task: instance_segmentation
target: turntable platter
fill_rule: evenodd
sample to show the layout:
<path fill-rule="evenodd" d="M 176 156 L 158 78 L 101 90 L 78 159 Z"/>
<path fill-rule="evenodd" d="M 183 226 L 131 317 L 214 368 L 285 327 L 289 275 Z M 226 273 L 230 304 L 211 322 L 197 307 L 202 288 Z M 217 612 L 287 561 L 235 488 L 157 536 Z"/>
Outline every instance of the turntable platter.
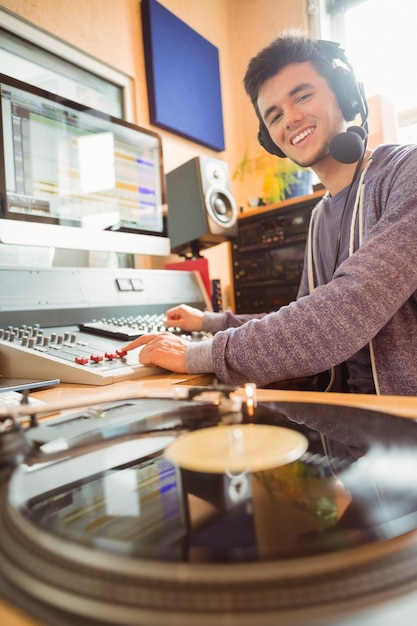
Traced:
<path fill-rule="evenodd" d="M 267 469 L 276 468 L 296 460 L 308 449 L 308 439 L 302 434 L 286 428 L 261 424 L 244 424 L 210 428 L 191 432 L 170 444 L 165 451 L 165 455 L 173 464 L 186 469 L 203 472 L 215 473 L 256 472 Z"/>
<path fill-rule="evenodd" d="M 225 425 L 221 414 L 215 427 L 212 406 L 209 420 L 201 419 L 201 429 L 194 422 L 191 435 L 167 436 L 163 429 L 155 439 L 126 441 L 45 464 L 20 466 L 11 473 L 4 470 L 0 494 L 0 566 L 5 578 L 1 591 L 11 587 L 38 608 L 39 617 L 54 626 L 72 624 L 77 616 L 85 624 L 160 626 L 251 626 L 342 624 L 342 616 L 417 589 L 417 423 L 374 411 L 339 406 L 281 402 L 258 406 L 254 414 L 241 413 L 236 424 Z M 202 463 L 190 468 L 168 450 L 186 440 L 235 429 L 252 430 L 256 426 L 290 432 L 303 448 L 282 462 L 247 468 L 245 463 L 229 470 L 223 460 L 208 472 Z M 172 411 L 172 402 L 167 408 L 167 421 L 181 420 L 181 411 Z M 265 457 L 277 446 L 272 434 Z M 203 459 L 206 450 L 199 443 L 198 454 Z M 127 421 L 134 422 L 134 402 Z"/>

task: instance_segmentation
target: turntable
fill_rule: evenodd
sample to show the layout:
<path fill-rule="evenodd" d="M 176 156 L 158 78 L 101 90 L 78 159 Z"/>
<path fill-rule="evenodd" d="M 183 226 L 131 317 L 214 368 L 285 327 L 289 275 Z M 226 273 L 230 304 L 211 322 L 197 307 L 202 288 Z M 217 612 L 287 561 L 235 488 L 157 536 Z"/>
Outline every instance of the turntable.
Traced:
<path fill-rule="evenodd" d="M 417 422 L 373 410 L 302 402 L 258 403 L 249 394 L 243 402 L 232 388 L 216 387 L 212 390 L 192 388 L 186 397 L 161 398 L 135 397 L 93 406 L 38 423 L 32 407 L 1 416 L 0 455 L 0 594 L 44 625 L 65 626 L 76 623 L 88 626 L 265 626 L 364 626 L 392 624 L 395 618 L 410 626 L 417 621 Z"/>

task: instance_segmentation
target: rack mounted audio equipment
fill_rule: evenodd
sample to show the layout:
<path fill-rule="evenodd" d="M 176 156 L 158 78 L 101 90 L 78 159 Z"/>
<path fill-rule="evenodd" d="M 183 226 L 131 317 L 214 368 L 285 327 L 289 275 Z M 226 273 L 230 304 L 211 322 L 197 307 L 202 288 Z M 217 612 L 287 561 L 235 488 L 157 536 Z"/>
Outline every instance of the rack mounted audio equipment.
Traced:
<path fill-rule="evenodd" d="M 232 259 L 235 309 L 236 313 L 263 313 L 276 310 L 294 300 L 296 296 L 304 262 L 304 253 L 311 211 L 322 195 L 322 191 L 309 196 L 288 201 L 270 209 L 258 209 L 239 217 L 238 237 L 232 244 Z"/>

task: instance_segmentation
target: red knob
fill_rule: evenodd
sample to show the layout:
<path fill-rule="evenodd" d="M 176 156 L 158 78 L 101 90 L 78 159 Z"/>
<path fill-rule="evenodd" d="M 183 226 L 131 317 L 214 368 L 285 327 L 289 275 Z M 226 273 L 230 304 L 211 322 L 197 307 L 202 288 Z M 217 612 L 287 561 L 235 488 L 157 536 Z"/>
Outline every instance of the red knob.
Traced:
<path fill-rule="evenodd" d="M 103 361 L 103 356 L 97 355 L 91 355 L 90 358 L 91 361 L 96 363 L 102 361 Z"/>
<path fill-rule="evenodd" d="M 75 363 L 82 365 L 84 365 L 88 363 L 88 358 L 82 357 L 75 357 Z"/>

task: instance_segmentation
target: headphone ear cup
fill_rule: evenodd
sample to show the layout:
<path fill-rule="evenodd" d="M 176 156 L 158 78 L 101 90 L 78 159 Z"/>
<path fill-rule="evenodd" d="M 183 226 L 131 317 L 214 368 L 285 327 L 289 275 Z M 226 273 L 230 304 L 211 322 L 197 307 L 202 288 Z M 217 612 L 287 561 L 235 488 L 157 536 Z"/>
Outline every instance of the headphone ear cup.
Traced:
<path fill-rule="evenodd" d="M 257 136 L 259 144 L 269 153 L 282 158 L 286 158 L 286 155 L 278 147 L 272 140 L 267 130 L 266 130 L 261 123 Z"/>
<path fill-rule="evenodd" d="M 353 72 L 342 67 L 339 66 L 334 69 L 332 76 L 332 87 L 337 99 L 345 120 L 348 121 L 353 121 L 357 115 L 363 111 L 362 96 L 360 92 L 359 87 Z"/>

